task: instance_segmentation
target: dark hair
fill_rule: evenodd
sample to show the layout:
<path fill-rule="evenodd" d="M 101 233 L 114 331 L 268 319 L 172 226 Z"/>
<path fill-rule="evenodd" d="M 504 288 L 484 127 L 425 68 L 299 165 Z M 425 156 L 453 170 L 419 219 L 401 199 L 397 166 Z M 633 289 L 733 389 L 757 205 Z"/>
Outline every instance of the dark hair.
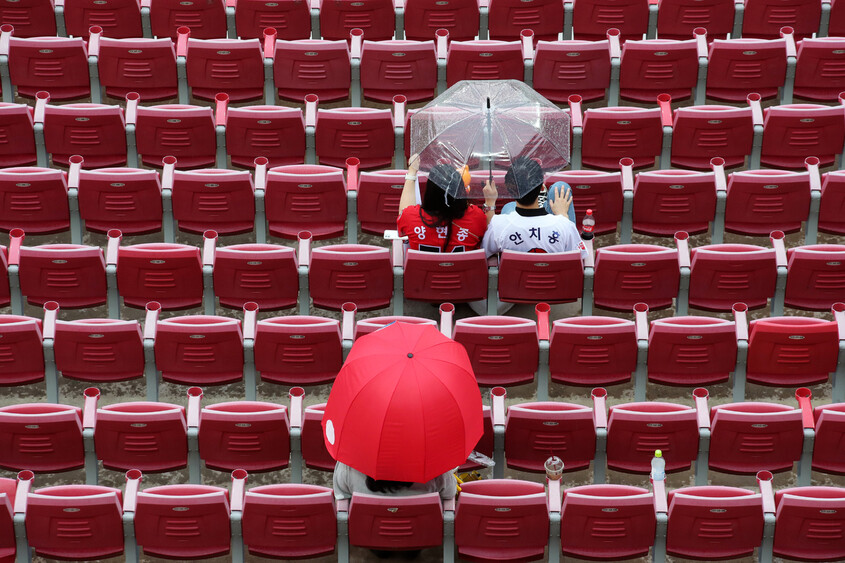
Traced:
<path fill-rule="evenodd" d="M 544 178 L 542 168 L 538 162 L 525 156 L 521 156 L 514 159 L 507 171 L 504 180 L 505 185 L 508 190 L 520 205 L 529 205 L 537 199 L 543 186 Z M 519 196 L 520 190 L 525 195 Z M 528 191 L 525 190 L 530 187 Z"/>
<path fill-rule="evenodd" d="M 464 215 L 468 206 L 466 198 L 455 198 L 459 190 L 463 188 L 463 181 L 459 172 L 452 166 L 445 164 L 437 164 L 429 173 L 425 192 L 423 196 L 422 209 L 436 220 L 437 224 L 428 226 L 442 226 L 448 224 Z"/>
<path fill-rule="evenodd" d="M 410 488 L 413 484 L 413 482 L 409 482 L 386 480 L 376 480 L 369 476 L 366 476 L 366 486 L 371 492 L 387 494 L 394 493 L 402 489 Z"/>

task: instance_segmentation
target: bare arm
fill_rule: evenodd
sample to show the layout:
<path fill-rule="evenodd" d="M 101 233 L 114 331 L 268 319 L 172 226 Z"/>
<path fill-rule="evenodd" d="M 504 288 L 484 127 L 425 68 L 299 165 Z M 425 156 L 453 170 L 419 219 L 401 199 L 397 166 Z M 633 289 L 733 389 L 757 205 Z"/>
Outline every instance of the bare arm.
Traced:
<path fill-rule="evenodd" d="M 399 213 L 400 215 L 405 208 L 416 204 L 416 195 L 415 193 L 416 179 L 419 167 L 419 156 L 415 154 L 410 157 L 408 169 L 400 198 L 399 207 Z"/>
<path fill-rule="evenodd" d="M 498 193 L 495 182 L 491 183 L 488 179 L 483 189 L 483 193 L 485 200 L 485 213 L 488 226 L 495 214 L 495 209 Z"/>

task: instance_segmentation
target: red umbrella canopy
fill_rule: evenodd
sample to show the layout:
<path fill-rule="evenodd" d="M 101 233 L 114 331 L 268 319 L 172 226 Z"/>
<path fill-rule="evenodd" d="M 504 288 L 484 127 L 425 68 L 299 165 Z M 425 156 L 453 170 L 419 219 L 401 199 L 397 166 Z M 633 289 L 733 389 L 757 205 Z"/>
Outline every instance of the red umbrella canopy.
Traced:
<path fill-rule="evenodd" d="M 483 435 L 481 395 L 467 354 L 463 346 L 444 336 L 432 325 L 393 323 L 356 341 L 334 383 L 325 410 L 323 420 L 324 437 L 329 453 L 336 459 L 378 480 L 393 480 L 423 483 L 462 464 Z"/>

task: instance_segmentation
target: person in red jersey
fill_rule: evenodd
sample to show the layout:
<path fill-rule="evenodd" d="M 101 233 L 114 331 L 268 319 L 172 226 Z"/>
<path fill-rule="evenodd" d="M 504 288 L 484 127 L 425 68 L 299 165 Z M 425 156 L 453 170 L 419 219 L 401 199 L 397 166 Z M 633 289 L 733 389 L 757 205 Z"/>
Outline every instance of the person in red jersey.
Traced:
<path fill-rule="evenodd" d="M 452 166 L 438 163 L 428 174 L 427 187 L 422 199 L 422 204 L 416 204 L 416 184 L 419 161 L 416 155 L 411 158 L 400 201 L 397 225 L 399 235 L 408 236 L 409 249 L 433 252 L 460 252 L 474 250 L 479 248 L 488 224 L 495 212 L 496 191 L 489 183 L 484 187 L 485 203 L 483 209 L 458 196 L 465 186 L 462 174 Z"/>

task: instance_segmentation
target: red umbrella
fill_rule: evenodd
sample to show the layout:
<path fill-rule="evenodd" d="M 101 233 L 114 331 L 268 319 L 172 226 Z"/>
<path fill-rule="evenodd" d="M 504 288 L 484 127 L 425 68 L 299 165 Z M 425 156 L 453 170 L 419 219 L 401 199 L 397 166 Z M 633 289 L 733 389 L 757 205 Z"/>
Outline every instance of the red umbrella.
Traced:
<path fill-rule="evenodd" d="M 432 325 L 393 323 L 356 341 L 334 383 L 324 412 L 323 425 L 326 448 L 334 458 L 376 479 L 407 481 L 423 483 L 464 463 L 482 435 L 482 406 L 481 395 L 467 354 L 463 346 L 444 336 Z"/>

